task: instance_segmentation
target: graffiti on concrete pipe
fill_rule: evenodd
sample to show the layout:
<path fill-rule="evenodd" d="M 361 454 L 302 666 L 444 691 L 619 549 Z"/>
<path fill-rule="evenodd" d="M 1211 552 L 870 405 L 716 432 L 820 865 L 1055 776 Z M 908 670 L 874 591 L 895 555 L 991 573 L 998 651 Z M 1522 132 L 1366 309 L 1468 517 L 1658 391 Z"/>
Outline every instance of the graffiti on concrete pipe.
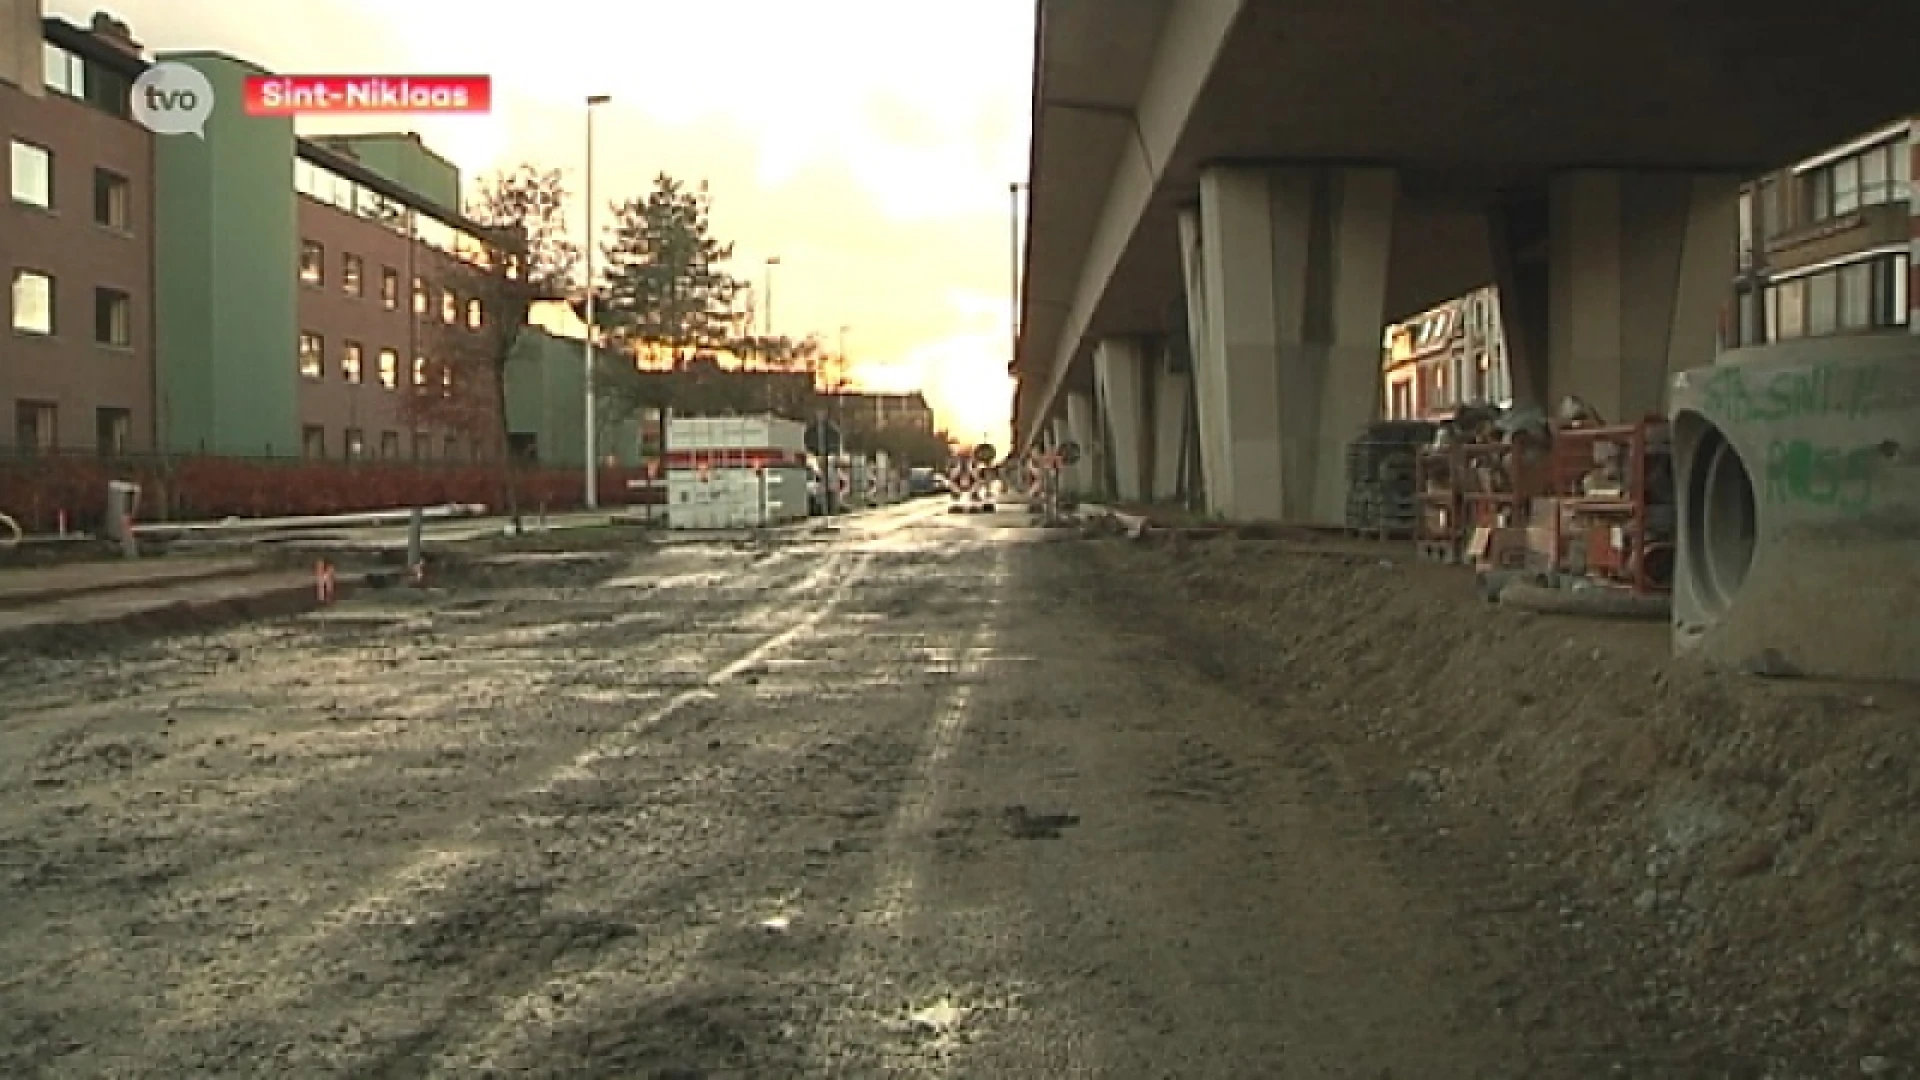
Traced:
<path fill-rule="evenodd" d="M 1885 368 L 1827 363 L 1797 370 L 1779 371 L 1750 380 L 1738 366 L 1726 366 L 1707 381 L 1704 404 L 1708 413 L 1732 423 L 1776 423 L 1796 419 L 1820 417 L 1862 419 L 1888 407 L 1894 381 L 1885 377 Z"/>
<path fill-rule="evenodd" d="M 1843 514 L 1859 514 L 1873 508 L 1876 478 L 1883 459 L 1889 455 L 1887 445 L 1847 448 L 1820 445 L 1803 439 L 1774 440 L 1768 447 L 1765 468 L 1765 486 L 1769 502 L 1824 508 Z"/>

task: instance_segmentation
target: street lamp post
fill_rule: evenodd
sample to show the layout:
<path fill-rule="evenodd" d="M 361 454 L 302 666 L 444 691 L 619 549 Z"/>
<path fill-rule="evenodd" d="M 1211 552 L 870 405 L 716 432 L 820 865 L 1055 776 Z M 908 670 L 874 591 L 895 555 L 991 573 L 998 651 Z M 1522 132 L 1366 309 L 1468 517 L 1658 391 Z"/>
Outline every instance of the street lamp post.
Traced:
<path fill-rule="evenodd" d="M 1017 181 L 1009 183 L 1010 211 L 1009 225 L 1010 231 L 1010 279 L 1011 285 L 1010 324 L 1013 350 L 1017 354 L 1021 302 L 1020 215 L 1020 195 L 1023 184 Z M 1010 355 L 1010 364 L 1016 358 Z"/>
<path fill-rule="evenodd" d="M 598 507 L 597 475 L 597 431 L 594 340 L 595 304 L 594 256 L 596 244 L 593 222 L 594 210 L 593 179 L 593 120 L 595 107 L 610 101 L 609 95 L 590 95 L 586 100 L 586 164 L 584 185 L 586 209 L 585 245 L 585 290 L 583 344 L 585 483 L 584 507 L 590 511 Z"/>
<path fill-rule="evenodd" d="M 764 284 L 763 293 L 764 309 L 762 319 L 763 337 L 771 339 L 773 322 L 773 268 L 781 264 L 781 257 L 772 255 L 765 260 Z"/>

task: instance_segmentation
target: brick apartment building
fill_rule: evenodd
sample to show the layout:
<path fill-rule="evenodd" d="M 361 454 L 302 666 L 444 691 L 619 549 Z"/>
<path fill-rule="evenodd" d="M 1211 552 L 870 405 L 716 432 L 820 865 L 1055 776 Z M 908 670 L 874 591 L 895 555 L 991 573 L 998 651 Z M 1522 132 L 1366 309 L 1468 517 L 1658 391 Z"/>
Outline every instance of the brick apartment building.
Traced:
<path fill-rule="evenodd" d="M 1444 417 L 1466 404 L 1510 404 L 1511 394 L 1509 364 L 1496 291 L 1484 287 L 1387 328 L 1384 343 L 1385 414 L 1388 419 L 1428 419 Z"/>
<path fill-rule="evenodd" d="M 1920 333 L 1912 265 L 1920 255 L 1920 219 L 1913 214 L 1912 179 L 1915 169 L 1915 120 L 1902 120 L 1754 181 L 1743 190 L 1740 201 L 1737 275 L 1722 329 L 1722 344 L 1733 347 L 1793 339 L 1909 327 Z"/>
<path fill-rule="evenodd" d="M 247 458 L 470 460 L 483 448 L 468 438 L 411 422 L 400 407 L 407 388 L 443 378 L 432 355 L 482 327 L 488 315 L 460 286 L 461 268 L 481 250 L 475 225 L 461 216 L 459 170 L 407 133 L 300 139 L 290 118 L 247 117 L 241 109 L 243 79 L 264 69 L 215 52 L 160 53 L 156 58 L 191 65 L 208 77 L 217 99 L 204 138 L 153 136 L 129 118 L 129 87 L 149 63 L 125 26 L 101 14 L 85 29 L 42 15 L 39 0 L 0 0 L 0 135 L 8 197 L 0 206 L 0 270 L 8 279 L 0 338 L 0 453 L 220 455 Z M 516 442 L 553 464 L 577 464 L 583 453 L 580 345 L 528 327 L 516 359 L 555 369 L 509 373 L 509 409 Z M 615 432 L 604 442 L 623 462 L 638 458 L 638 435 Z"/>
<path fill-rule="evenodd" d="M 446 377 L 431 353 L 450 346 L 450 333 L 478 334 L 486 318 L 480 298 L 460 293 L 459 254 L 480 250 L 457 214 L 444 208 L 458 199 L 455 169 L 412 138 L 381 136 L 366 141 L 397 145 L 391 158 L 441 175 L 439 198 L 421 197 L 363 165 L 357 139 L 298 143 L 294 171 L 299 239 L 296 362 L 299 378 L 297 398 L 303 457 L 462 458 L 484 451 L 452 432 L 419 429 L 403 412 L 403 389 Z"/>
<path fill-rule="evenodd" d="M 0 137 L 8 145 L 3 168 L 9 197 L 0 203 L 0 270 L 10 285 L 0 302 L 0 399 L 6 410 L 0 444 L 30 451 L 73 449 L 117 453 L 153 447 L 155 438 L 154 177 L 153 137 L 128 118 L 128 88 L 144 65 L 124 26 L 97 16 L 91 33 L 52 19 L 42 28 L 36 5 L 0 0 Z"/>

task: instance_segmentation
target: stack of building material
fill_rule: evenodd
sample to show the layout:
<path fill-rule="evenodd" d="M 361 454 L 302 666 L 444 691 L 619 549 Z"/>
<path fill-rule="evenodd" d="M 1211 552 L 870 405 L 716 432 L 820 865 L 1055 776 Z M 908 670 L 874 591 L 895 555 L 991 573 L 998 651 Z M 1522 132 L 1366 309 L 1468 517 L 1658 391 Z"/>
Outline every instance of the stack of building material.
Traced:
<path fill-rule="evenodd" d="M 1399 537 L 1411 535 L 1417 523 L 1416 486 L 1416 458 L 1419 448 L 1430 443 L 1436 437 L 1434 424 L 1416 421 L 1394 421 L 1371 424 L 1363 435 L 1349 444 L 1346 460 L 1348 488 L 1346 519 L 1348 528 L 1365 533 Z"/>

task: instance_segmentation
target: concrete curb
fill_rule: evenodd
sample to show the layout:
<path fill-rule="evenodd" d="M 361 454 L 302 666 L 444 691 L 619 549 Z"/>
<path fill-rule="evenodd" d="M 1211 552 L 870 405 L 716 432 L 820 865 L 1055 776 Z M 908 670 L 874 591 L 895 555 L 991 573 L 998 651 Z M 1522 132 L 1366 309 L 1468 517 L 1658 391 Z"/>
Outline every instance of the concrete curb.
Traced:
<path fill-rule="evenodd" d="M 198 567 L 173 572 L 174 567 L 154 578 L 122 578 L 9 592 L 0 591 L 0 611 L 16 611 L 75 598 L 121 592 L 198 584 L 225 578 L 241 578 L 262 572 L 263 567 L 257 564 L 237 566 L 229 562 L 223 565 Z"/>
<path fill-rule="evenodd" d="M 0 621 L 0 650 L 55 651 L 82 651 L 92 646 L 113 646 L 118 634 L 163 636 L 174 633 L 210 630 L 246 622 L 304 614 L 324 607 L 312 582 L 294 583 L 282 580 L 253 590 L 214 596 L 196 596 L 194 586 L 208 584 L 207 578 L 178 589 L 156 589 L 152 602 L 120 610 L 25 621 L 9 625 Z M 335 604 L 395 576 L 378 573 L 339 574 L 335 582 Z"/>

